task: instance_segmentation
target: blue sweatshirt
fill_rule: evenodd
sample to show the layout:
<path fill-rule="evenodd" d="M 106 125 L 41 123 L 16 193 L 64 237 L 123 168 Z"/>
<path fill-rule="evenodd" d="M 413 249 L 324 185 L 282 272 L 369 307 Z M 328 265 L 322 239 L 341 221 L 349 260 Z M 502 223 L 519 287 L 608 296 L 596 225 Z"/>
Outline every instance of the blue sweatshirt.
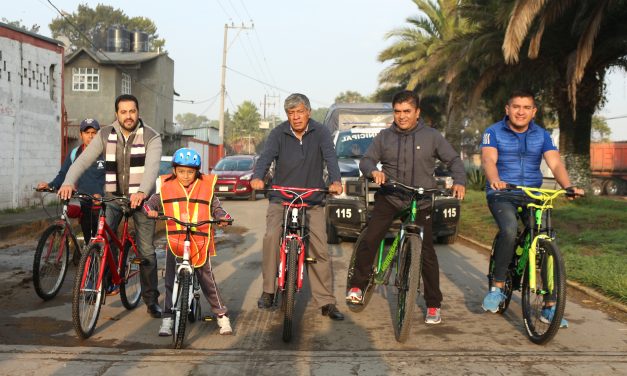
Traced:
<path fill-rule="evenodd" d="M 92 194 L 104 195 L 105 171 L 105 162 L 102 154 L 85 172 L 78 180 L 76 185 L 78 192 Z M 57 175 L 52 182 L 49 183 L 49 186 L 56 189 L 60 188 L 64 181 L 67 173 L 72 164 L 85 148 L 81 145 L 72 150 L 66 157 Z"/>

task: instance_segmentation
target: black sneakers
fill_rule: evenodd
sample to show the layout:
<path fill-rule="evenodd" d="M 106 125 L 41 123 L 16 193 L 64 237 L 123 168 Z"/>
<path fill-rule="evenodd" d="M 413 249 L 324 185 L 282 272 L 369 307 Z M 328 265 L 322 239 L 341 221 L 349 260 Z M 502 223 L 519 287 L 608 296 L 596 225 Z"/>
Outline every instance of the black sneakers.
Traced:
<path fill-rule="evenodd" d="M 267 309 L 272 307 L 274 302 L 274 294 L 263 292 L 261 296 L 258 301 L 258 308 L 263 309 Z"/>

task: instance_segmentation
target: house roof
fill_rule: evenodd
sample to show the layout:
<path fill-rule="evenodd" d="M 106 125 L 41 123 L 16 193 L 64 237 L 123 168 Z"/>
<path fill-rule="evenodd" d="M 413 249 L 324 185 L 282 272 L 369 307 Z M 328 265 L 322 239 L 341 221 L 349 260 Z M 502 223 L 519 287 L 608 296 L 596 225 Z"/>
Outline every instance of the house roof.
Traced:
<path fill-rule="evenodd" d="M 119 65 L 136 64 L 148 61 L 158 57 L 167 53 L 151 52 L 105 52 L 98 50 L 98 51 L 86 48 L 80 48 L 65 57 L 65 64 L 69 63 L 77 57 L 84 53 L 90 57 L 100 65 Z"/>
<path fill-rule="evenodd" d="M 0 21 L 0 26 L 4 27 L 13 31 L 24 34 L 43 41 L 56 45 L 60 46 L 64 46 L 62 42 L 30 31 L 1 22 Z"/>

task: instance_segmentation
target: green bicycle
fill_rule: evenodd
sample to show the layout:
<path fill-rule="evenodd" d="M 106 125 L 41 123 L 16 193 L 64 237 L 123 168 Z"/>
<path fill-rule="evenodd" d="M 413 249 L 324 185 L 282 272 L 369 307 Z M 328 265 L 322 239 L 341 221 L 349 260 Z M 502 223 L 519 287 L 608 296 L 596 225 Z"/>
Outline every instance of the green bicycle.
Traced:
<path fill-rule="evenodd" d="M 505 283 L 502 289 L 505 298 L 498 308 L 498 313 L 504 313 L 509 305 L 513 291 L 522 289 L 522 308 L 524 325 L 529 339 L 536 344 L 544 344 L 551 340 L 559 330 L 566 304 L 566 273 L 563 259 L 555 241 L 556 234 L 551 221 L 553 202 L 558 196 L 565 195 L 571 198 L 575 196 L 574 190 L 553 190 L 510 185 L 503 191 L 494 194 L 520 196 L 521 190 L 527 197 L 527 203 L 520 207 L 518 216 L 523 222 L 524 226 L 518 233 L 515 252 L 507 271 Z M 493 273 L 495 264 L 494 253 L 497 235 L 493 242 L 487 278 L 490 289 L 494 282 Z M 551 320 L 549 320 L 541 311 L 555 306 Z M 526 209 L 526 217 L 521 213 Z"/>
<path fill-rule="evenodd" d="M 398 342 L 405 342 L 408 337 L 411 327 L 413 313 L 417 304 L 417 296 L 420 292 L 420 286 L 422 267 L 422 236 L 423 228 L 416 223 L 419 202 L 426 199 L 431 199 L 431 210 L 433 210 L 434 196 L 450 196 L 450 191 L 445 189 L 426 189 L 413 187 L 391 180 L 385 183 L 395 188 L 402 188 L 411 194 L 411 203 L 405 208 L 397 213 L 395 219 L 401 219 L 400 227 L 390 246 L 386 247 L 386 239 L 382 240 L 373 265 L 373 271 L 366 286 L 363 291 L 363 298 L 361 302 L 348 304 L 349 309 L 354 312 L 361 312 L 371 300 L 375 285 L 388 285 L 394 264 L 395 266 L 394 287 L 397 291 L 397 303 L 394 321 L 395 337 Z M 347 276 L 347 286 L 351 286 L 351 280 L 355 270 L 355 263 L 357 251 L 366 234 L 367 225 L 362 231 L 355 243 L 349 264 Z"/>

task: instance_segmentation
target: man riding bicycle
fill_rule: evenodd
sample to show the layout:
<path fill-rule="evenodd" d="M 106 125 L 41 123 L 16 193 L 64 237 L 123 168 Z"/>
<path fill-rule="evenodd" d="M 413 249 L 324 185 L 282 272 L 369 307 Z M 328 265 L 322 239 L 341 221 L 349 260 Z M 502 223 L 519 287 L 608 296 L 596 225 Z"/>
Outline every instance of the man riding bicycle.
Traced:
<path fill-rule="evenodd" d="M 274 184 L 284 186 L 304 188 L 322 188 L 326 185 L 322 174 L 326 163 L 330 183 L 329 190 L 334 194 L 340 194 L 342 190 L 339 167 L 331 135 L 323 125 L 310 119 L 311 111 L 309 99 L 304 94 L 292 94 L 285 99 L 284 106 L 288 120 L 274 128 L 268 137 L 264 149 L 256 166 L 250 186 L 255 190 L 264 189 L 263 178 L 266 174 L 272 162 L 275 161 Z M 333 279 L 332 265 L 328 250 L 323 201 L 324 197 L 323 193 L 314 193 L 304 201 L 309 205 L 307 212 L 309 255 L 316 259 L 316 263 L 308 265 L 308 274 L 314 303 L 321 307 L 322 315 L 327 316 L 334 320 L 343 320 L 344 316 L 338 311 L 332 285 Z M 262 272 L 263 280 L 263 291 L 257 306 L 263 309 L 271 308 L 274 300 L 283 214 L 282 202 L 290 200 L 275 192 L 270 192 L 266 219 L 266 231 L 263 242 Z"/>
<path fill-rule="evenodd" d="M 427 189 L 437 187 L 434 175 L 436 157 L 445 163 L 451 172 L 454 180 L 453 194 L 456 198 L 463 199 L 465 192 L 465 170 L 459 155 L 438 131 L 427 126 L 421 118 L 418 97 L 412 91 L 403 91 L 396 94 L 393 99 L 394 122 L 390 127 L 380 132 L 374 139 L 360 163 L 360 169 L 365 176 L 371 178 L 378 184 L 384 184 L 387 178 L 391 178 L 408 185 Z M 346 298 L 348 303 L 359 304 L 363 299 L 363 290 L 368 281 L 379 244 L 389 229 L 397 212 L 410 204 L 411 196 L 382 185 L 375 197 L 375 203 L 368 224 L 367 233 L 357 252 L 355 271 L 350 284 L 350 289 Z M 442 296 L 439 286 L 439 269 L 437 257 L 433 244 L 431 203 L 424 203 L 420 208 L 416 222 L 424 227 L 422 252 L 424 291 L 427 308 L 426 324 L 437 324 L 441 322 L 440 315 Z M 379 162 L 382 166 L 382 172 L 376 168 Z"/>
<path fill-rule="evenodd" d="M 548 132 L 533 121 L 537 110 L 533 94 L 526 91 L 514 91 L 510 96 L 505 107 L 506 116 L 500 121 L 490 126 L 484 133 L 481 148 L 481 161 L 487 180 L 486 195 L 489 208 L 499 228 L 499 232 L 494 251 L 495 266 L 494 271 L 494 285 L 485 297 L 482 304 L 483 310 L 496 313 L 500 304 L 506 298 L 502 291 L 506 277 L 507 268 L 513 256 L 518 228 L 517 215 L 517 208 L 525 205 L 527 196 L 522 192 L 518 195 L 501 195 L 497 191 L 506 188 L 508 184 L 532 187 L 541 187 L 543 178 L 540 166 L 543 157 L 562 188 L 571 188 L 571 183 L 559 153 Z M 544 319 L 551 322 L 554 312 L 554 302 L 547 301 L 542 312 Z M 576 195 L 583 195 L 584 191 L 573 186 Z M 561 327 L 568 327 L 568 322 L 562 318 Z"/>

